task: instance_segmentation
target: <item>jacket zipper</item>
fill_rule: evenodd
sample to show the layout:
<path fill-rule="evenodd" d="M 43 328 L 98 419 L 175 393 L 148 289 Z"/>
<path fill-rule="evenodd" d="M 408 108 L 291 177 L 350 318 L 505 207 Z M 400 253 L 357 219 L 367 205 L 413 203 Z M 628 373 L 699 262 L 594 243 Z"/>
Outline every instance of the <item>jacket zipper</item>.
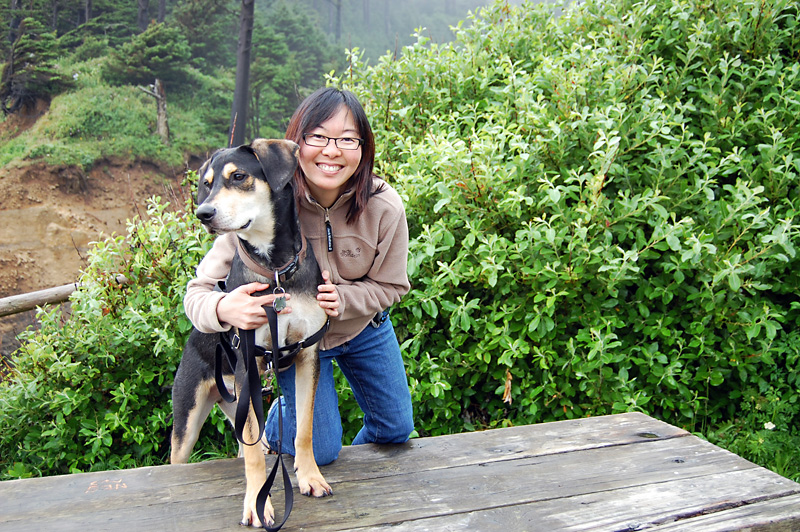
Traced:
<path fill-rule="evenodd" d="M 325 221 L 327 242 L 327 252 L 333 252 L 333 238 L 332 227 L 330 222 L 329 213 L 329 208 L 324 208 Z"/>

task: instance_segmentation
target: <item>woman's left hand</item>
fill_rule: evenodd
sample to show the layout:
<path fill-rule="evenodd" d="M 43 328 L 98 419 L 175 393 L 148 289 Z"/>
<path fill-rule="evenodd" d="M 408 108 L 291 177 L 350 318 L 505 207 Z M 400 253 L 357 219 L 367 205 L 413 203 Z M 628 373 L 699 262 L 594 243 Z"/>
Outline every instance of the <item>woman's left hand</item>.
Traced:
<path fill-rule="evenodd" d="M 330 282 L 330 273 L 326 270 L 322 271 L 323 282 L 324 283 L 318 286 L 318 290 L 317 299 L 320 306 L 326 313 L 330 317 L 337 317 L 339 313 L 338 309 L 340 305 L 339 300 L 339 296 L 337 291 L 335 285 Z"/>

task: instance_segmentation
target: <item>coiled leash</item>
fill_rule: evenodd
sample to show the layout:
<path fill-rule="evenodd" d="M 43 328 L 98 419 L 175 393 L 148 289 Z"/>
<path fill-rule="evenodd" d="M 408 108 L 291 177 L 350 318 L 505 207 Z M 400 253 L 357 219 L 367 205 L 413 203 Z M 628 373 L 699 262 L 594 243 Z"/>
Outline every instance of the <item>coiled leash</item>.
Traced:
<path fill-rule="evenodd" d="M 327 331 L 330 322 L 328 319 L 322 328 L 309 338 L 284 347 L 279 347 L 278 324 L 277 313 L 285 307 L 285 299 L 282 295 L 274 301 L 272 306 L 264 306 L 271 334 L 272 350 L 268 351 L 255 344 L 255 330 L 242 330 L 231 339 L 226 333 L 220 333 L 220 337 L 216 350 L 215 381 L 220 394 L 225 402 L 236 402 L 236 394 L 230 394 L 222 378 L 222 357 L 224 353 L 234 374 L 237 363 L 237 358 L 234 349 L 240 349 L 244 365 L 244 376 L 240 395 L 242 399 L 237 405 L 234 426 L 237 440 L 245 445 L 252 446 L 260 443 L 265 429 L 261 383 L 256 356 L 271 356 L 270 364 L 275 372 L 275 396 L 278 401 L 278 427 L 277 456 L 274 465 L 256 499 L 256 513 L 262 524 L 267 522 L 264 518 L 264 509 L 280 465 L 283 477 L 285 499 L 283 519 L 280 524 L 271 527 L 264 525 L 265 531 L 278 532 L 289 518 L 293 504 L 293 490 L 290 477 L 282 456 L 283 415 L 280 400 L 280 388 L 277 377 L 277 371 L 290 366 L 300 351 L 319 342 Z M 249 405 L 252 404 L 259 430 L 258 436 L 252 444 L 244 441 L 244 427 L 249 414 Z"/>

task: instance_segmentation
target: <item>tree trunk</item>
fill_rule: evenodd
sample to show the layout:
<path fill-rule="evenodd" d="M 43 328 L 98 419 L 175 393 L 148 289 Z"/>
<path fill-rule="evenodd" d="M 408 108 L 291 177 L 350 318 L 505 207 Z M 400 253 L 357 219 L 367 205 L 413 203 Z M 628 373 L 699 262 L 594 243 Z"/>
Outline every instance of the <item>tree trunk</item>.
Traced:
<path fill-rule="evenodd" d="M 163 84 L 160 79 L 156 78 L 154 86 L 154 91 L 156 96 L 157 108 L 157 126 L 156 131 L 165 145 L 170 145 L 170 135 L 168 123 L 166 95 Z"/>
<path fill-rule="evenodd" d="M 90 21 L 92 17 L 93 1 L 91 0 L 85 0 L 84 5 L 84 22 L 86 22 Z"/>
<path fill-rule="evenodd" d="M 138 15 L 137 19 L 138 25 L 140 32 L 144 32 L 147 28 L 149 23 L 149 0 L 138 0 Z"/>
<path fill-rule="evenodd" d="M 335 37 L 337 43 L 341 42 L 341 16 L 342 6 L 343 0 L 336 0 L 335 4 L 336 10 L 336 32 Z"/>
<path fill-rule="evenodd" d="M 163 23 L 165 21 L 166 13 L 166 0 L 159 0 L 158 19 L 157 19 L 159 23 Z"/>
<path fill-rule="evenodd" d="M 9 35 L 8 33 L 9 43 L 13 45 L 17 37 L 17 32 L 22 18 L 20 14 L 21 8 L 21 0 L 11 0 L 10 7 Z"/>
<path fill-rule="evenodd" d="M 54 32 L 57 28 L 58 22 L 58 17 L 60 5 L 59 1 L 54 1 L 52 4 L 52 15 L 51 28 Z"/>
<path fill-rule="evenodd" d="M 237 65 L 236 78 L 231 117 L 231 124 L 229 134 L 229 139 L 230 146 L 236 146 L 244 144 L 246 133 L 249 87 L 250 60 L 254 12 L 254 0 L 242 0 L 239 37 L 237 52 Z"/>

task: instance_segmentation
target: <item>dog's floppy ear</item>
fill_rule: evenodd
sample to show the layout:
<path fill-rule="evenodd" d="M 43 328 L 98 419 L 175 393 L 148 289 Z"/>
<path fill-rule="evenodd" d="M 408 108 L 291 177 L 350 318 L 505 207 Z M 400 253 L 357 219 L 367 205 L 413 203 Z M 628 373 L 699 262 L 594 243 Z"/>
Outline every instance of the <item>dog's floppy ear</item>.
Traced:
<path fill-rule="evenodd" d="M 292 179 L 298 163 L 297 154 L 299 147 L 296 143 L 288 140 L 264 139 L 254 139 L 250 146 L 258 159 L 270 187 L 274 191 L 282 190 Z"/>

